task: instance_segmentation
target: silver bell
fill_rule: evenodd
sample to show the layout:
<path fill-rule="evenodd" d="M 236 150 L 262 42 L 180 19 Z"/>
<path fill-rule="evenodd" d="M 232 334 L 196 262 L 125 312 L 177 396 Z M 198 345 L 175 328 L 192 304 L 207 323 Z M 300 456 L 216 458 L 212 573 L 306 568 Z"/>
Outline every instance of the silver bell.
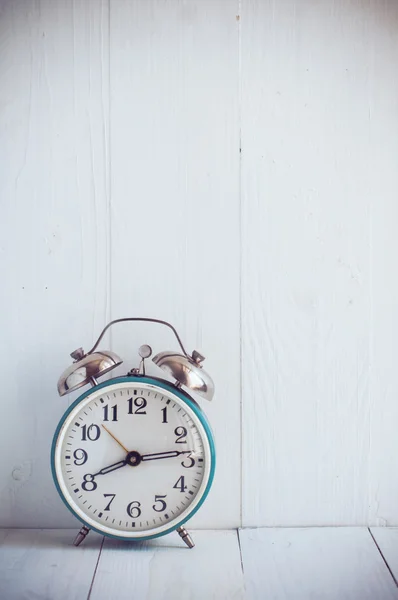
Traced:
<path fill-rule="evenodd" d="M 208 373 L 201 367 L 200 362 L 205 359 L 198 352 L 194 351 L 192 359 L 186 356 L 170 351 L 159 352 L 152 360 L 155 364 L 178 382 L 178 384 L 183 385 L 207 400 L 211 401 L 214 394 L 214 382 Z"/>
<path fill-rule="evenodd" d="M 98 351 L 84 356 L 84 352 L 80 349 L 74 352 L 71 356 L 77 359 L 73 364 L 64 371 L 58 381 L 58 392 L 61 397 L 73 391 L 90 383 L 96 383 L 97 378 L 107 373 L 122 363 L 122 359 L 116 354 L 110 351 Z"/>

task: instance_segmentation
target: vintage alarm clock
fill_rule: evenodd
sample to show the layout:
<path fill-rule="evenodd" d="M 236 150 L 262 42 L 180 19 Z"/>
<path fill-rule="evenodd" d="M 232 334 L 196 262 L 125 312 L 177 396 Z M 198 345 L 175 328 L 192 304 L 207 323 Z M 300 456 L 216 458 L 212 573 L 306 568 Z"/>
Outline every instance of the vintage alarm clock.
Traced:
<path fill-rule="evenodd" d="M 145 540 L 161 536 L 176 530 L 190 549 L 195 544 L 183 525 L 203 505 L 212 484 L 215 467 L 215 452 L 213 436 L 205 415 L 190 393 L 211 401 L 214 393 L 214 383 L 202 366 L 204 357 L 196 351 L 188 355 L 174 327 L 165 321 L 143 318 L 126 318 L 113 321 L 106 326 L 91 350 L 87 354 L 81 348 L 70 354 L 75 361 L 58 380 L 58 391 L 61 396 L 87 385 L 91 386 L 64 413 L 56 430 L 52 444 L 51 461 L 54 481 L 61 498 L 69 509 L 83 524 L 74 542 L 77 547 L 91 529 L 110 537 L 126 540 Z M 145 361 L 153 354 L 149 345 L 139 347 L 140 366 L 131 370 L 128 374 L 99 383 L 97 379 L 123 363 L 114 352 L 96 350 L 106 330 L 114 324 L 129 321 L 142 321 L 162 324 L 172 329 L 183 353 L 171 351 L 161 352 L 151 359 L 173 381 L 145 375 Z"/>

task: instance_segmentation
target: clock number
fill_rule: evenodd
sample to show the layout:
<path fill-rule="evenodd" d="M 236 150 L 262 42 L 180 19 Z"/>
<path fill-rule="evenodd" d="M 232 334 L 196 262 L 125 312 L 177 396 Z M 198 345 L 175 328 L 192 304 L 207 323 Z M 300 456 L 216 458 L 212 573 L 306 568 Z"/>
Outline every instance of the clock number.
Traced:
<path fill-rule="evenodd" d="M 84 474 L 82 486 L 83 490 L 89 492 L 93 491 L 97 488 L 97 484 L 94 479 L 94 475 L 90 474 L 86 474 L 85 476 Z"/>
<path fill-rule="evenodd" d="M 146 410 L 142 410 L 147 406 L 147 402 L 145 398 L 141 397 L 142 398 L 137 398 L 134 400 L 134 404 L 136 408 L 135 413 L 136 414 L 146 414 Z"/>
<path fill-rule="evenodd" d="M 87 452 L 83 449 L 78 448 L 74 451 L 73 455 L 75 459 L 73 463 L 78 466 L 84 465 L 88 458 L 88 456 Z M 79 456 L 78 452 L 79 453 L 81 454 Z"/>
<path fill-rule="evenodd" d="M 104 510 L 105 511 L 109 511 L 110 509 L 110 507 L 116 495 L 117 494 L 103 494 L 105 498 L 109 497 L 113 497 L 111 499 Z"/>
<path fill-rule="evenodd" d="M 187 441 L 188 440 L 184 439 L 187 434 L 187 430 L 185 427 L 181 426 L 179 427 L 177 427 L 174 432 L 177 437 L 177 438 L 175 441 L 175 443 L 187 443 Z"/>
<path fill-rule="evenodd" d="M 185 468 L 190 468 L 194 466 L 195 465 L 195 461 L 191 454 L 189 454 L 181 463 L 181 465 Z M 190 462 L 190 464 L 185 464 L 185 460 L 189 460 Z"/>
<path fill-rule="evenodd" d="M 87 425 L 82 426 L 82 441 L 90 440 L 91 441 L 95 441 L 99 439 L 101 431 L 97 424 L 91 424 L 87 429 Z"/>
<path fill-rule="evenodd" d="M 163 500 L 168 496 L 166 495 L 155 495 L 155 503 L 152 507 L 154 511 L 159 512 L 164 512 L 167 506 L 166 502 Z M 157 508 L 156 503 L 159 503 L 160 507 L 158 507 Z"/>
<path fill-rule="evenodd" d="M 109 419 L 109 409 L 108 405 L 105 405 L 103 408 L 104 414 L 103 421 L 108 421 Z M 111 407 L 112 415 L 112 421 L 117 421 L 117 405 L 115 405 Z"/>
<path fill-rule="evenodd" d="M 129 503 L 127 507 L 127 514 L 132 518 L 138 518 L 141 514 L 141 508 L 140 510 L 141 503 L 137 501 L 132 501 L 134 502 Z"/>
<path fill-rule="evenodd" d="M 173 487 L 175 489 L 179 489 L 183 494 L 187 488 L 187 486 L 185 486 L 185 480 L 184 476 L 181 476 L 177 481 Z"/>
<path fill-rule="evenodd" d="M 139 397 L 134 399 L 129 397 L 128 401 L 129 407 L 128 414 L 147 414 L 145 410 L 143 409 L 147 406 L 147 402 L 146 399 L 142 397 Z"/>
<path fill-rule="evenodd" d="M 168 423 L 167 418 L 167 407 L 164 407 L 161 411 L 163 414 L 163 418 L 162 423 Z"/>

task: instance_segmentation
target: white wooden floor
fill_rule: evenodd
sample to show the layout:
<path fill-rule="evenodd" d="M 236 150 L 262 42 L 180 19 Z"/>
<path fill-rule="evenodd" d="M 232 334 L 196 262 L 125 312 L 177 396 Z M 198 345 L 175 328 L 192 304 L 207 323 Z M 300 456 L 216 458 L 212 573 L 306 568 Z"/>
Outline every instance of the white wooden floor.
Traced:
<path fill-rule="evenodd" d="M 130 599 L 138 600 L 223 599 L 370 600 L 398 599 L 398 528 L 297 528 L 293 529 L 248 529 L 237 531 L 197 531 L 193 533 L 196 544 L 195 550 L 186 549 L 176 534 L 145 543 L 120 543 L 92 533 L 78 549 L 70 545 L 76 531 L 64 530 L 28 530 L 16 529 L 0 530 L 0 599 L 5 600 L 40 599 L 69 600 L 89 598 L 93 600 Z"/>

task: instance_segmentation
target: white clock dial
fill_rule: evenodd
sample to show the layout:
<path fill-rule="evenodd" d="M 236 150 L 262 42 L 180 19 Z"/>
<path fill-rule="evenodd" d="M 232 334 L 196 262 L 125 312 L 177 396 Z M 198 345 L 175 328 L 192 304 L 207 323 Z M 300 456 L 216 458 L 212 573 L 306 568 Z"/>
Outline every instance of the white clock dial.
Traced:
<path fill-rule="evenodd" d="M 161 533 L 169 530 L 189 516 L 201 500 L 209 481 L 211 462 L 209 442 L 204 427 L 194 411 L 175 394 L 161 387 L 132 379 L 127 382 L 117 382 L 100 389 L 95 389 L 68 414 L 58 434 L 54 457 L 55 474 L 63 497 L 74 512 L 90 526 L 108 534 L 122 537 L 139 538 Z"/>

